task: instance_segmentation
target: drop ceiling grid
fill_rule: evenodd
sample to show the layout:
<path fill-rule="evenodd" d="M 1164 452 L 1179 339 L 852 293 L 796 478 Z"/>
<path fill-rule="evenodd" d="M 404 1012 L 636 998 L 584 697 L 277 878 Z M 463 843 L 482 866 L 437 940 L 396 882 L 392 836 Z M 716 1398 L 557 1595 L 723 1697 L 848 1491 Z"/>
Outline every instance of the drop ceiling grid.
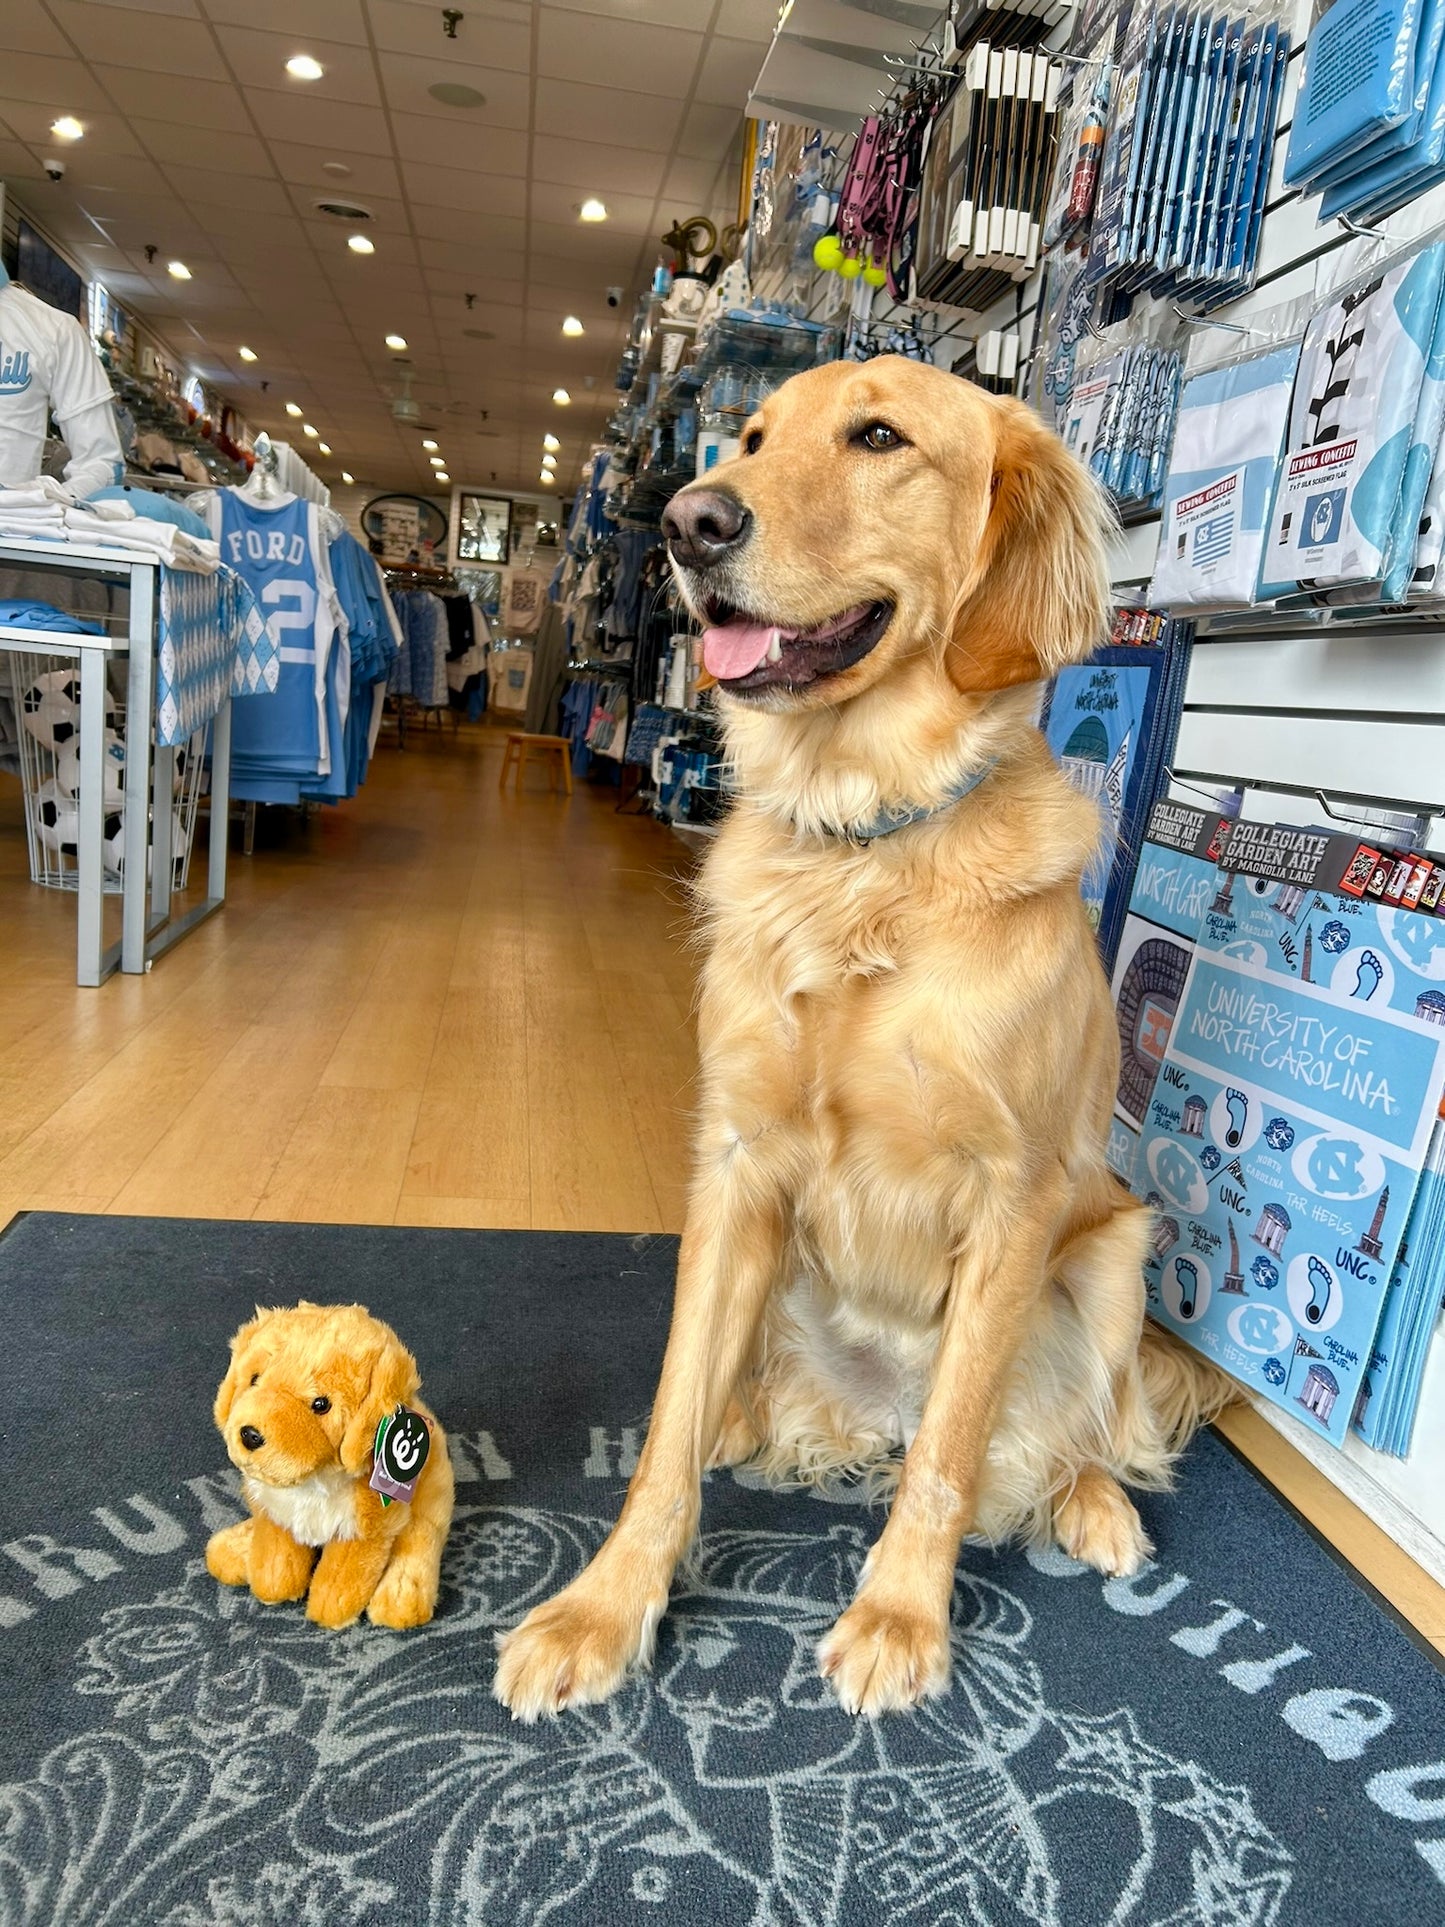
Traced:
<path fill-rule="evenodd" d="M 610 376 L 664 227 L 700 206 L 730 210 L 740 107 L 718 101 L 761 62 L 772 18 L 769 0 L 483 0 L 464 9 L 460 46 L 422 54 L 420 36 L 442 37 L 440 7 L 390 0 L 6 0 L 12 57 L 0 66 L 0 167 L 26 205 L 258 424 L 296 433 L 281 404 L 294 398 L 337 452 L 323 472 L 345 466 L 381 487 L 425 487 L 430 473 L 419 430 L 390 416 L 401 370 L 381 344 L 390 329 L 406 333 L 423 420 L 435 420 L 454 478 L 533 489 L 543 433 L 563 439 L 560 472 L 569 480 L 613 404 Z M 61 216 L 39 166 L 50 118 L 64 110 L 99 124 L 106 178 L 86 182 Z M 345 227 L 315 213 L 321 197 L 356 200 L 375 211 L 376 257 L 361 260 L 345 251 Z M 430 76 L 479 83 L 489 97 L 483 120 L 429 101 Z M 589 190 L 608 198 L 617 218 L 595 230 L 577 225 L 573 209 Z M 328 70 L 322 83 L 285 83 L 284 58 L 311 51 Z M 585 316 L 586 343 L 563 342 L 559 321 L 570 310 Z M 160 264 L 179 255 L 193 268 L 193 281 L 177 285 Z M 329 182 L 320 163 L 334 155 L 354 171 Z M 262 355 L 250 371 L 235 355 L 244 340 Z M 574 393 L 567 411 L 549 402 L 559 381 Z M 602 305 L 605 287 L 627 289 L 618 311 Z M 482 326 L 496 340 L 473 345 L 463 330 Z M 84 142 L 70 152 L 79 175 L 88 155 Z M 156 267 L 144 262 L 146 240 L 161 247 Z"/>

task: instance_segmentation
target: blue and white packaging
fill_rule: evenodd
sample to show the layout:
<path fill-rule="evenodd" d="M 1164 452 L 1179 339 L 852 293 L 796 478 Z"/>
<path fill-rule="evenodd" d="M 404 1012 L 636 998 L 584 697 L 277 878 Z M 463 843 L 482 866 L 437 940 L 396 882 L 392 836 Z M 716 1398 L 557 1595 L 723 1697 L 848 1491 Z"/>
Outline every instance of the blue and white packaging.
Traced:
<path fill-rule="evenodd" d="M 1148 600 L 1155 608 L 1229 610 L 1250 607 L 1255 598 L 1301 344 L 1298 338 L 1188 377 L 1184 381 L 1169 471 L 1165 481 L 1159 545 Z"/>
<path fill-rule="evenodd" d="M 1379 582 L 1391 567 L 1397 510 L 1426 364 L 1431 351 L 1445 272 L 1445 244 L 1437 243 L 1347 284 L 1321 306 L 1306 330 L 1293 397 L 1284 461 L 1273 507 L 1259 599 Z"/>
<path fill-rule="evenodd" d="M 1420 0 L 1335 0 L 1313 28 L 1306 47 L 1304 75 L 1296 105 L 1283 176 L 1288 186 L 1312 181 L 1316 175 L 1406 119 L 1413 108 L 1416 46 L 1420 21 Z"/>

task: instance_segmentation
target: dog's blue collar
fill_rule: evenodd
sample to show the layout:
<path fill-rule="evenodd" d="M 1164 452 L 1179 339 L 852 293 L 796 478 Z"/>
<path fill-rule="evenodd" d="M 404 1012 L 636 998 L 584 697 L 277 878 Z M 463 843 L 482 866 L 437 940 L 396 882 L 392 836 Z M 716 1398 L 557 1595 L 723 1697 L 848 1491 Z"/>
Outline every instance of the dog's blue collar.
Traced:
<path fill-rule="evenodd" d="M 839 832 L 847 841 L 863 846 L 924 821 L 953 807 L 979 787 L 992 773 L 997 765 L 997 759 L 991 759 L 959 780 L 937 803 L 904 806 L 882 811 L 863 826 Z"/>

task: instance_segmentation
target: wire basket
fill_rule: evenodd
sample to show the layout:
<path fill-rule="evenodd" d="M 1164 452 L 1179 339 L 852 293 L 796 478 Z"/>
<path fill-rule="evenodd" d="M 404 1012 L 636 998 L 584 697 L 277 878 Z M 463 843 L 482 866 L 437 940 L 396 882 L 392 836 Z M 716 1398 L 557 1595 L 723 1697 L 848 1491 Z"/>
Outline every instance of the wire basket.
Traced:
<path fill-rule="evenodd" d="M 9 688 L 14 700 L 31 880 L 45 888 L 78 889 L 78 798 L 80 763 L 80 664 L 72 658 L 7 651 Z M 103 889 L 112 895 L 122 888 L 124 795 L 125 707 L 123 698 L 107 686 L 105 725 L 103 842 Z M 205 731 L 198 731 L 186 746 L 175 751 L 173 844 L 174 888 L 186 887 L 202 783 Z"/>

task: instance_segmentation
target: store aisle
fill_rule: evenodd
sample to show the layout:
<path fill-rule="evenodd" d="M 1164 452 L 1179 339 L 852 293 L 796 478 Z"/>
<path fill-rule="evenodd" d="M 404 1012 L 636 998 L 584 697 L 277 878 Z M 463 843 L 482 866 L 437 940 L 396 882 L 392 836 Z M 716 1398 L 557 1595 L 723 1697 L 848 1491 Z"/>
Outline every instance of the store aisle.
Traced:
<path fill-rule="evenodd" d="M 687 849 L 654 822 L 616 815 L 614 792 L 581 786 L 571 804 L 546 794 L 534 776 L 524 797 L 498 793 L 501 733 L 475 727 L 383 752 L 357 801 L 253 861 L 233 858 L 230 906 L 140 981 L 117 978 L 97 992 L 74 987 L 71 899 L 20 887 L 0 931 L 0 970 L 8 987 L 0 1017 L 11 1099 L 0 1119 L 0 1224 L 20 1209 L 441 1225 L 670 1231 L 682 1228 L 687 1112 L 694 1064 L 691 950 L 673 939 L 686 917 Z M 20 880 L 26 861 L 18 798 L 0 798 L 0 878 Z"/>

